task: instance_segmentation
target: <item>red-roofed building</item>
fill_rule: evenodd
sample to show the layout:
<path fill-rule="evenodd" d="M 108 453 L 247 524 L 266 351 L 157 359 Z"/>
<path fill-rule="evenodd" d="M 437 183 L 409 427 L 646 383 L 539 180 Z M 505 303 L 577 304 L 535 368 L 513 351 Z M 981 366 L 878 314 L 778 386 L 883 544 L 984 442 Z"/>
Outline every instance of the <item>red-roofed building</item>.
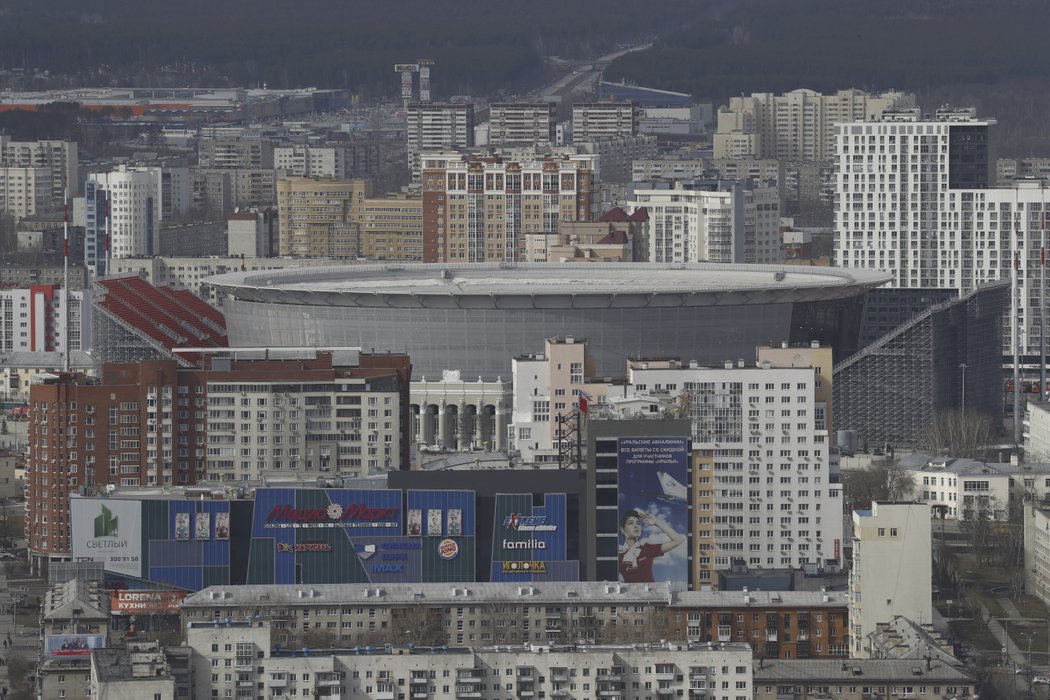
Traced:
<path fill-rule="evenodd" d="M 98 280 L 95 284 L 96 295 L 94 309 L 95 348 L 99 362 L 131 362 L 147 359 L 166 359 L 175 357 L 181 366 L 196 366 L 200 356 L 192 353 L 172 353 L 174 349 L 197 348 L 219 348 L 228 346 L 225 319 L 221 313 L 188 290 L 176 290 L 169 287 L 156 287 L 136 276 Z"/>

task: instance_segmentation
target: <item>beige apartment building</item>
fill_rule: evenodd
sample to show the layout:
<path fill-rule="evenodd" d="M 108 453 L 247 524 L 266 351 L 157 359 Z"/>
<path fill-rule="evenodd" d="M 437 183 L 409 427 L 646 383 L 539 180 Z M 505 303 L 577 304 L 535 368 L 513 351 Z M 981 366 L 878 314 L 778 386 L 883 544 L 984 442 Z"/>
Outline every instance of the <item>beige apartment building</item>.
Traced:
<path fill-rule="evenodd" d="M 277 188 L 280 226 L 279 255 L 284 256 L 316 258 L 357 258 L 360 254 L 360 228 L 354 212 L 363 209 L 364 199 L 372 194 L 370 181 L 361 179 L 352 180 L 295 177 L 279 180 Z"/>
<path fill-rule="evenodd" d="M 714 138 L 714 158 L 770 158 L 812 161 L 831 160 L 836 154 L 834 125 L 838 123 L 878 118 L 884 111 L 914 106 L 915 94 L 890 91 L 874 95 L 850 88 L 828 96 L 805 88 L 779 95 L 761 93 L 731 98 L 729 105 L 719 110 Z"/>
<path fill-rule="evenodd" d="M 575 155 L 518 161 L 506 161 L 498 157 L 472 157 L 459 159 L 438 155 L 423 158 L 423 261 L 428 262 L 515 262 L 524 260 L 526 234 L 558 232 L 562 223 L 590 221 L 592 211 L 594 156 Z"/>
<path fill-rule="evenodd" d="M 375 260 L 423 261 L 423 200 L 418 197 L 411 197 L 401 194 L 386 195 L 366 198 L 355 216 L 360 225 L 360 257 Z"/>

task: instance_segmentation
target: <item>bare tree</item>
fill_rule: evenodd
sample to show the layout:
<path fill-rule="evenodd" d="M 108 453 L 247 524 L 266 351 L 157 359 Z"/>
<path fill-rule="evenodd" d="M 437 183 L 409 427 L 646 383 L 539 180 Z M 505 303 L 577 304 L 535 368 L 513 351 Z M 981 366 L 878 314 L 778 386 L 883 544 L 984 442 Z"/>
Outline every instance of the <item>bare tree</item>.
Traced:
<path fill-rule="evenodd" d="M 447 643 L 447 638 L 443 620 L 442 610 L 438 608 L 419 605 L 395 608 L 391 612 L 392 639 L 401 644 L 412 644 L 416 646 L 440 646 Z"/>
<path fill-rule="evenodd" d="M 914 475 L 895 464 L 889 465 L 872 465 L 864 469 L 848 473 L 845 480 L 845 489 L 850 502 L 854 508 L 865 508 L 875 501 L 904 501 L 912 498 L 916 490 Z"/>
<path fill-rule="evenodd" d="M 935 414 L 923 437 L 923 447 L 939 454 L 969 458 L 983 461 L 987 458 L 988 446 L 994 443 L 996 432 L 993 422 L 988 415 L 972 411 L 960 410 L 949 410 Z"/>

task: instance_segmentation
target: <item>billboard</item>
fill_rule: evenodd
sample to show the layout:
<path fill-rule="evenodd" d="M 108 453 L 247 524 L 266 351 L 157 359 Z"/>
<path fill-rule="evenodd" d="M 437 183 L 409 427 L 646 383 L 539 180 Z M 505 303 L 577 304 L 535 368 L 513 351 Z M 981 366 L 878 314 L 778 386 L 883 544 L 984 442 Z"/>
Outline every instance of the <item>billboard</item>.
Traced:
<path fill-rule="evenodd" d="M 568 559 L 567 504 L 567 494 L 544 494 L 542 503 L 536 503 L 532 494 L 496 494 L 493 513 L 491 567 L 489 581 L 504 582 L 579 580 L 579 561 Z"/>
<path fill-rule="evenodd" d="M 71 499 L 72 554 L 75 560 L 83 561 L 90 560 L 103 562 L 105 570 L 138 578 L 142 576 L 141 501 L 118 499 Z"/>
<path fill-rule="evenodd" d="M 187 594 L 183 591 L 165 590 L 113 590 L 111 594 L 111 611 L 115 614 L 178 614 L 180 604 Z"/>
<path fill-rule="evenodd" d="M 687 494 L 689 453 L 688 439 L 677 437 L 623 437 L 618 440 L 618 524 L 619 528 L 618 565 L 619 581 L 632 583 L 661 581 L 688 582 L 688 548 L 685 544 L 688 530 L 688 498 Z"/>
<path fill-rule="evenodd" d="M 246 583 L 396 583 L 474 581 L 474 493 L 470 491 L 404 491 L 396 489 L 256 489 Z M 220 536 L 216 519 L 216 539 Z"/>
<path fill-rule="evenodd" d="M 71 634 L 69 635 L 46 635 L 45 640 L 45 655 L 52 658 L 73 657 L 89 657 L 92 649 L 103 648 L 105 644 L 105 635 L 81 635 Z"/>

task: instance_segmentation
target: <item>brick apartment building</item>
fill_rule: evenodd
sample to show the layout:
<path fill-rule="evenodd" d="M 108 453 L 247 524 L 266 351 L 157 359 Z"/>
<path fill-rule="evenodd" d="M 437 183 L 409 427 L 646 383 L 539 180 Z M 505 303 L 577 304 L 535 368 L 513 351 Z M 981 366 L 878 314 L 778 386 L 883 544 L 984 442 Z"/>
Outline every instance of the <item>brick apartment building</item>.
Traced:
<path fill-rule="evenodd" d="M 30 389 L 26 489 L 26 537 L 34 569 L 44 560 L 70 558 L 69 494 L 85 486 L 157 487 L 192 484 L 205 480 L 246 482 L 259 479 L 268 468 L 305 476 L 359 476 L 369 471 L 406 468 L 409 463 L 409 386 L 412 364 L 406 355 L 291 350 L 300 356 L 240 358 L 237 351 L 218 350 L 203 357 L 201 367 L 180 367 L 176 358 L 121 364 L 104 364 L 99 378 L 64 373 L 42 375 Z"/>

